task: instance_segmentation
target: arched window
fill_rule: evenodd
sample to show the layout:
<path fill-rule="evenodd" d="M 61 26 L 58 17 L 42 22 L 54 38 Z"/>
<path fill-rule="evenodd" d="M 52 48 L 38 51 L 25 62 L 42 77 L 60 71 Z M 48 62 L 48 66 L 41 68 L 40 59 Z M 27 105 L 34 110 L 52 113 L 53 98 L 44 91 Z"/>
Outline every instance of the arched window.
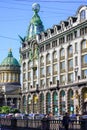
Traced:
<path fill-rule="evenodd" d="M 48 53 L 46 57 L 46 63 L 50 63 L 50 54 Z"/>
<path fill-rule="evenodd" d="M 64 114 L 66 110 L 65 109 L 65 103 L 66 105 L 65 100 L 66 102 L 65 95 L 65 91 L 62 90 L 60 93 L 60 113 L 63 115 Z"/>
<path fill-rule="evenodd" d="M 44 94 L 42 92 L 40 95 L 40 113 L 44 113 Z"/>
<path fill-rule="evenodd" d="M 81 44 L 81 50 L 87 49 L 87 41 L 85 40 L 83 40 Z"/>
<path fill-rule="evenodd" d="M 68 57 L 71 57 L 73 54 L 73 48 L 71 44 L 68 48 Z"/>
<path fill-rule="evenodd" d="M 60 59 L 64 58 L 65 56 L 65 51 L 63 47 L 60 51 Z"/>
<path fill-rule="evenodd" d="M 31 67 L 31 61 L 29 61 L 28 64 L 28 69 L 31 69 L 32 65 Z"/>
<path fill-rule="evenodd" d="M 56 115 L 58 112 L 58 96 L 57 92 L 54 92 L 53 95 L 53 115 Z"/>
<path fill-rule="evenodd" d="M 46 113 L 49 113 L 51 110 L 51 97 L 50 93 L 47 93 L 46 98 Z"/>
<path fill-rule="evenodd" d="M 44 58 L 45 57 L 41 56 L 40 61 L 40 65 L 44 65 Z"/>
<path fill-rule="evenodd" d="M 57 61 L 57 52 L 55 50 L 53 53 L 53 60 L 54 62 Z"/>
<path fill-rule="evenodd" d="M 68 93 L 68 108 L 69 114 L 73 114 L 74 112 L 74 105 L 73 94 L 73 90 L 70 89 Z"/>
<path fill-rule="evenodd" d="M 26 63 L 23 63 L 23 69 L 25 72 L 26 68 Z"/>
<path fill-rule="evenodd" d="M 85 19 L 86 17 L 86 15 L 85 10 L 82 10 L 80 14 L 80 19 L 81 21 Z"/>

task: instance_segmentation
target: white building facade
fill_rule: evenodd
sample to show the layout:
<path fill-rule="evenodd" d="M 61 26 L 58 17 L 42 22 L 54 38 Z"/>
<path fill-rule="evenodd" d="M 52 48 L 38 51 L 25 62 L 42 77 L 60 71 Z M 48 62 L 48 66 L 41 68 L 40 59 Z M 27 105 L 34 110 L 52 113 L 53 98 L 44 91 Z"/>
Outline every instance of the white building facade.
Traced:
<path fill-rule="evenodd" d="M 22 111 L 29 113 L 33 112 L 34 113 L 49 113 L 50 111 L 55 115 L 56 113 L 63 114 L 67 111 L 70 114 L 81 114 L 85 112 L 87 112 L 87 6 L 81 6 L 74 17 L 70 17 L 65 21 L 61 21 L 59 25 L 54 25 L 53 28 L 42 31 L 39 33 L 37 33 L 28 38 L 27 37 L 25 41 L 22 41 L 22 45 L 20 49 L 21 62 L 22 82 Z M 32 18 L 33 23 L 36 22 Z"/>

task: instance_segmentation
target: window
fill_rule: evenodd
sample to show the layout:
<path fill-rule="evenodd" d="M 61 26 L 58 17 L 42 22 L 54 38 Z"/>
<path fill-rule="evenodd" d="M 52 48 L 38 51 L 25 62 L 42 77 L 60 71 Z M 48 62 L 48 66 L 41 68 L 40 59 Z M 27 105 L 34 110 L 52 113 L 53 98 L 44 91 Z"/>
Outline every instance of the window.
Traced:
<path fill-rule="evenodd" d="M 46 50 L 50 49 L 50 43 L 46 45 Z"/>
<path fill-rule="evenodd" d="M 53 53 L 53 60 L 54 62 L 56 58 L 57 60 L 57 52 L 55 50 Z"/>
<path fill-rule="evenodd" d="M 53 67 L 53 74 L 57 74 L 57 64 L 54 64 Z"/>
<path fill-rule="evenodd" d="M 28 78 L 30 81 L 31 77 L 31 72 L 28 72 Z"/>
<path fill-rule="evenodd" d="M 56 40 L 52 42 L 52 47 L 56 47 L 57 45 L 57 40 Z"/>
<path fill-rule="evenodd" d="M 73 79 L 73 73 L 69 73 L 68 76 L 68 80 L 69 82 L 73 82 L 74 77 Z"/>
<path fill-rule="evenodd" d="M 68 48 L 68 55 L 69 57 L 72 56 L 73 52 L 73 48 L 71 44 Z"/>
<path fill-rule="evenodd" d="M 44 50 L 44 46 L 41 46 L 40 48 L 40 52 L 43 52 Z"/>
<path fill-rule="evenodd" d="M 47 54 L 46 58 L 46 62 L 49 63 L 50 63 L 50 54 Z"/>
<path fill-rule="evenodd" d="M 54 77 L 53 78 L 53 84 L 57 84 L 57 81 L 58 77 L 56 76 Z"/>
<path fill-rule="evenodd" d="M 86 65 L 87 67 L 87 54 L 83 56 L 82 57 L 82 65 L 85 66 Z"/>
<path fill-rule="evenodd" d="M 85 17 L 86 13 L 85 15 L 85 10 L 82 10 L 80 14 L 80 19 L 81 21 L 85 19 L 86 15 Z"/>
<path fill-rule="evenodd" d="M 65 75 L 61 75 L 60 77 L 60 81 L 61 83 L 65 83 Z"/>
<path fill-rule="evenodd" d="M 51 67 L 49 66 L 47 66 L 47 72 L 46 70 L 48 76 L 49 75 L 51 74 Z"/>
<path fill-rule="evenodd" d="M 41 73 L 40 72 L 41 76 L 44 76 L 44 68 L 42 68 L 40 69 Z"/>
<path fill-rule="evenodd" d="M 85 39 L 84 41 L 82 41 L 81 46 L 82 48 L 81 47 L 82 50 L 87 49 L 87 41 Z"/>
<path fill-rule="evenodd" d="M 68 61 L 68 67 L 70 71 L 73 67 L 73 60 L 72 59 Z"/>
<path fill-rule="evenodd" d="M 40 61 L 40 65 L 44 65 L 44 58 L 45 57 L 41 56 Z"/>
<path fill-rule="evenodd" d="M 75 52 L 76 54 L 78 50 L 78 46 L 77 45 L 79 44 L 75 43 Z"/>
<path fill-rule="evenodd" d="M 60 63 L 60 68 L 63 70 L 65 70 L 65 61 L 64 61 Z"/>
<path fill-rule="evenodd" d="M 28 69 L 31 69 L 32 65 L 32 64 L 29 60 L 28 65 Z"/>
<path fill-rule="evenodd" d="M 78 64 L 78 57 L 76 55 L 75 60 L 75 66 L 79 65 Z"/>
<path fill-rule="evenodd" d="M 41 88 L 45 86 L 45 82 L 44 79 L 40 81 L 40 86 Z"/>
<path fill-rule="evenodd" d="M 64 57 L 65 55 L 65 51 L 63 47 L 60 51 L 60 58 Z"/>
<path fill-rule="evenodd" d="M 82 78 L 87 78 L 87 68 L 86 70 L 82 70 Z"/>

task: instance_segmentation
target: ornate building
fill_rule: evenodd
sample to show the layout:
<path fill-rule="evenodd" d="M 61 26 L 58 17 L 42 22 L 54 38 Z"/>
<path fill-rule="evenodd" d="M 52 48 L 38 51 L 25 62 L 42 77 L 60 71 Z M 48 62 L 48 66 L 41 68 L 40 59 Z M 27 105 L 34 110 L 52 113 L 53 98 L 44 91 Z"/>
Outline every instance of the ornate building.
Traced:
<path fill-rule="evenodd" d="M 38 14 L 40 7 L 36 2 L 33 6 L 34 15 L 31 20 L 30 23 L 27 36 L 26 35 L 25 41 L 22 41 L 22 45 L 20 49 L 21 62 L 22 72 L 22 109 L 23 107 L 22 111 L 26 111 L 28 113 L 32 112 L 47 113 L 50 111 L 54 114 L 59 113 L 59 114 L 63 114 L 67 111 L 70 113 L 78 113 L 80 114 L 87 111 L 87 6 L 82 6 L 78 9 L 76 14 L 75 16 L 71 16 L 65 21 L 61 21 L 59 25 L 54 25 L 52 29 L 48 29 L 45 31 L 42 23 Z"/>
<path fill-rule="evenodd" d="M 0 106 L 13 106 L 17 108 L 20 108 L 20 104 L 19 100 L 21 99 L 20 96 L 21 89 L 20 80 L 20 66 L 17 60 L 13 57 L 11 49 L 10 49 L 8 53 L 8 55 L 3 61 L 0 66 Z"/>

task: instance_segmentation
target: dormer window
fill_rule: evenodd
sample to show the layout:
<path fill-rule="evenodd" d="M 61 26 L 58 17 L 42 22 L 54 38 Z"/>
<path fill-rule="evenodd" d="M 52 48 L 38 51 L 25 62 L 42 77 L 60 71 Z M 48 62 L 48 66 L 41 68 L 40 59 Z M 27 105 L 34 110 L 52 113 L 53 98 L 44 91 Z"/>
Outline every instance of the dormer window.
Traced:
<path fill-rule="evenodd" d="M 83 19 L 84 21 L 86 17 L 85 10 L 82 10 L 80 14 L 80 18 L 81 22 Z"/>

